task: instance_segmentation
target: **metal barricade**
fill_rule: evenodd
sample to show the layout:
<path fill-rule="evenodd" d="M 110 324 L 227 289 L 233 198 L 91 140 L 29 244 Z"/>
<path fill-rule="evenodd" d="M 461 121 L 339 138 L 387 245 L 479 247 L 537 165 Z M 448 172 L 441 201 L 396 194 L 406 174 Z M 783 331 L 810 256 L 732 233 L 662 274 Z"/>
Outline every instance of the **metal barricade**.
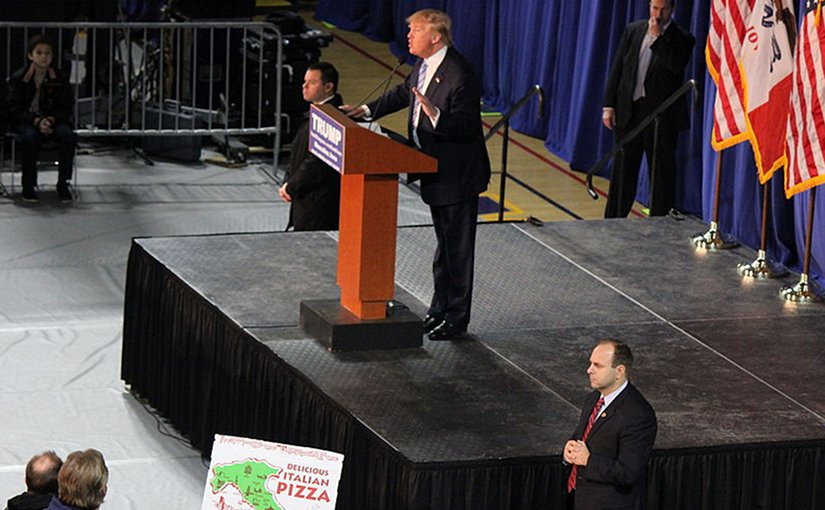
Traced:
<path fill-rule="evenodd" d="M 276 25 L 263 22 L 229 22 L 211 21 L 207 23 L 89 23 L 0 23 L 0 43 L 6 48 L 0 64 L 2 76 L 9 76 L 27 63 L 25 55 L 27 42 L 32 35 L 43 34 L 54 44 L 54 66 L 70 73 L 69 80 L 74 92 L 74 121 L 76 133 L 82 137 L 127 136 L 273 135 L 274 168 L 281 145 L 283 36 Z"/>

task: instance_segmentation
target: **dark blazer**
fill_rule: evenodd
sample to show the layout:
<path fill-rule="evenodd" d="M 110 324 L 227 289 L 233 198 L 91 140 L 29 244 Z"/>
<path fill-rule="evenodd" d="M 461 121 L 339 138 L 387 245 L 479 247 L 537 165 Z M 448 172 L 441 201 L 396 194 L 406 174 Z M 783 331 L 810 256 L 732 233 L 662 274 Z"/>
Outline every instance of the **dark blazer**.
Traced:
<path fill-rule="evenodd" d="M 42 510 L 48 507 L 53 497 L 51 494 L 37 494 L 29 492 L 24 492 L 8 500 L 6 510 Z"/>
<path fill-rule="evenodd" d="M 456 50 L 450 46 L 443 61 L 436 71 L 426 91 L 426 96 L 441 112 L 437 127 L 433 127 L 429 118 L 422 114 L 419 120 L 418 135 L 422 151 L 438 160 L 438 173 L 421 175 L 421 195 L 424 202 L 435 206 L 452 204 L 473 199 L 486 190 L 490 177 L 490 164 L 485 145 L 480 117 L 480 84 L 468 61 Z M 383 97 L 368 104 L 373 118 L 376 119 L 404 108 L 408 108 L 408 136 L 412 141 L 412 106 L 415 98 L 410 89 L 416 85 L 422 60 L 418 59 L 405 81 L 386 93 Z"/>
<path fill-rule="evenodd" d="M 287 192 L 292 198 L 288 227 L 294 226 L 296 231 L 321 230 L 339 230 L 340 189 L 340 174 L 308 151 L 309 124 L 306 118 L 297 131 L 292 143 L 289 173 L 287 179 Z M 336 107 L 343 105 L 341 96 L 337 94 L 327 103 Z"/>
<path fill-rule="evenodd" d="M 625 388 L 596 421 L 586 441 L 590 454 L 587 466 L 578 468 L 575 496 L 575 510 L 625 509 L 639 510 L 643 507 L 646 467 L 656 438 L 657 424 L 655 412 L 645 398 L 631 383 Z M 578 426 L 572 438 L 577 440 L 581 438 L 593 407 L 600 396 L 600 392 L 596 391 L 589 395 L 584 404 Z"/>
<path fill-rule="evenodd" d="M 41 84 L 39 104 L 41 117 L 54 116 L 56 124 L 69 123 L 71 118 L 74 101 L 72 91 L 66 77 L 59 69 L 51 68 Z M 33 78 L 25 80 L 29 65 L 18 70 L 9 80 L 7 94 L 7 102 L 9 113 L 9 122 L 12 126 L 33 124 L 35 114 L 29 111 L 33 99 L 37 91 Z"/>
<path fill-rule="evenodd" d="M 673 20 L 661 36 L 657 38 L 651 46 L 652 56 L 645 80 L 645 97 L 654 107 L 666 99 L 684 83 L 684 71 L 691 56 L 695 38 L 681 27 Z M 638 70 L 639 52 L 648 27 L 648 19 L 643 19 L 632 23 L 625 29 L 607 82 L 603 105 L 614 108 L 616 124 L 620 128 L 627 127 L 632 114 L 633 94 Z M 674 103 L 665 113 L 663 118 L 673 130 L 683 129 L 690 125 L 686 103 L 683 99 Z"/>

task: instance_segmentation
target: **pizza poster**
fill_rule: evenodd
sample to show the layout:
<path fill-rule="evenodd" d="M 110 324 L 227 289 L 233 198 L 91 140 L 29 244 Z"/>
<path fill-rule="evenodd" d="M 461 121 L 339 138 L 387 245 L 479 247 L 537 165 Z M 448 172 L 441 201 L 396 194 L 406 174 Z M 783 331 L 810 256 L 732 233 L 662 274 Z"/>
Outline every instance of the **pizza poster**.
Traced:
<path fill-rule="evenodd" d="M 216 434 L 213 447 L 210 467 L 205 485 L 202 510 L 334 510 L 343 463 L 344 455 L 338 453 L 253 439 Z"/>

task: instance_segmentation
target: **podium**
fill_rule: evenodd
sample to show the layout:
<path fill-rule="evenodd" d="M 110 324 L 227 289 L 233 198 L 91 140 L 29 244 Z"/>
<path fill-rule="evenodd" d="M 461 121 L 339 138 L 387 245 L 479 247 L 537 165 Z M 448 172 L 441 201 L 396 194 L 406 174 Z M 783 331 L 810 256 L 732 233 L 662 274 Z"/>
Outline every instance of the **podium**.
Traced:
<path fill-rule="evenodd" d="M 421 347 L 423 337 L 420 319 L 404 308 L 387 315 L 387 303 L 393 299 L 396 246 L 398 183 L 398 173 L 433 173 L 437 171 L 437 160 L 410 147 L 363 128 L 331 105 L 311 105 L 309 151 L 341 174 L 341 188 L 337 280 L 340 290 L 340 300 L 301 301 L 300 321 L 302 329 L 334 351 Z"/>

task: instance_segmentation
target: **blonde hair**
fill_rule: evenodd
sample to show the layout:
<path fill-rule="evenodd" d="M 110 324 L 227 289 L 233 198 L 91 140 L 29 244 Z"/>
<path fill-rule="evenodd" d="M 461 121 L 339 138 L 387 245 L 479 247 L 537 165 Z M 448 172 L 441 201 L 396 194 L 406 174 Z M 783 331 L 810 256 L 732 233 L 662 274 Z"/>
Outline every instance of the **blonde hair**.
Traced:
<path fill-rule="evenodd" d="M 444 43 L 451 47 L 453 43 L 451 33 L 451 27 L 452 23 L 450 18 L 445 12 L 434 9 L 422 9 L 410 15 L 406 20 L 407 23 L 420 22 L 430 25 L 432 29 L 441 35 Z"/>
<path fill-rule="evenodd" d="M 63 503 L 84 509 L 95 510 L 103 503 L 106 494 L 108 479 L 108 469 L 102 454 L 94 449 L 88 449 L 84 451 L 76 451 L 69 454 L 58 474 L 59 498 Z"/>

